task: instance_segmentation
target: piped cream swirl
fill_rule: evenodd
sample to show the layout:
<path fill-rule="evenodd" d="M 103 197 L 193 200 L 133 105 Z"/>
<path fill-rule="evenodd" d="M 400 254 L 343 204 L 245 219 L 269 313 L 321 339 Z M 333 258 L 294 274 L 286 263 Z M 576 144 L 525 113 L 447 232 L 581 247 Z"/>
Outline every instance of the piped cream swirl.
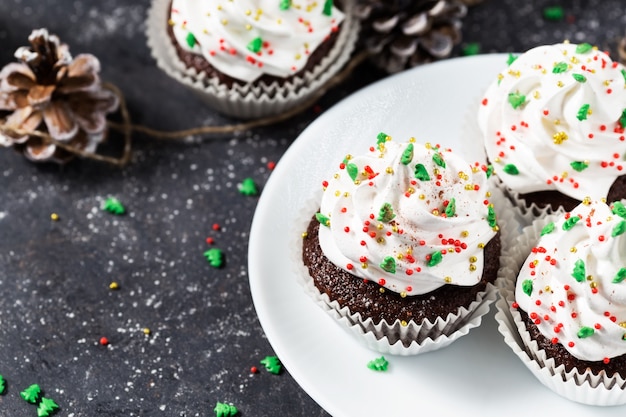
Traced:
<path fill-rule="evenodd" d="M 595 199 L 605 198 L 616 177 L 626 174 L 626 165 L 623 160 L 626 149 L 623 125 L 626 119 L 626 71 L 621 64 L 612 61 L 608 55 L 587 44 L 578 45 L 565 43 L 534 48 L 516 58 L 487 89 L 479 110 L 478 118 L 488 156 L 501 180 L 512 190 L 522 193 L 546 190 L 556 190 L 580 201 L 589 196 Z"/>
<path fill-rule="evenodd" d="M 516 282 L 516 302 L 535 322 L 542 334 L 555 343 L 560 343 L 576 358 L 591 361 L 599 361 L 626 354 L 626 233 L 626 208 L 619 202 L 611 206 L 604 203 L 594 202 L 581 204 L 571 212 L 561 216 L 543 229 L 541 237 L 522 267 Z"/>
<path fill-rule="evenodd" d="M 176 40 L 182 48 L 201 55 L 217 70 L 234 78 L 247 82 L 252 82 L 264 74 L 285 78 L 298 72 L 305 66 L 309 55 L 336 30 L 344 19 L 344 14 L 328 1 L 233 0 L 223 1 L 173 0 L 170 19 Z"/>
<path fill-rule="evenodd" d="M 481 280 L 484 261 L 483 248 L 497 232 L 497 226 L 493 207 L 489 202 L 489 193 L 485 166 L 470 164 L 446 149 L 411 142 L 399 143 L 390 141 L 388 136 L 380 133 L 378 145 L 371 147 L 367 154 L 354 157 L 348 156 L 339 166 L 339 171 L 329 180 L 324 182 L 325 189 L 317 219 L 321 222 L 319 240 L 324 254 L 335 264 L 357 277 L 374 281 L 395 292 L 408 295 L 425 294 L 447 284 L 473 286 Z"/>

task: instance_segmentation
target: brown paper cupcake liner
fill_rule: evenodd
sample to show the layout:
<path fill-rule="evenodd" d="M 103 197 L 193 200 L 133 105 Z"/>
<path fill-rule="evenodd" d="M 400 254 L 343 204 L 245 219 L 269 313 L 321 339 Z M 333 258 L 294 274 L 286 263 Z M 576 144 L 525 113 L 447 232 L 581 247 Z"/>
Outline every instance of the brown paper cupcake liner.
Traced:
<path fill-rule="evenodd" d="M 268 85 L 262 82 L 257 83 L 235 84 L 231 87 L 224 85 L 216 78 L 186 67 L 178 57 L 171 40 L 167 33 L 166 26 L 168 21 L 170 0 L 154 0 L 148 13 L 147 30 L 148 45 L 159 67 L 168 75 L 198 94 L 209 106 L 226 115 L 247 119 L 266 117 L 280 114 L 304 102 L 311 97 L 345 66 L 353 52 L 359 30 L 359 22 L 353 15 L 354 0 L 344 0 L 345 18 L 335 44 L 327 56 L 312 70 L 281 85 L 275 82 Z"/>

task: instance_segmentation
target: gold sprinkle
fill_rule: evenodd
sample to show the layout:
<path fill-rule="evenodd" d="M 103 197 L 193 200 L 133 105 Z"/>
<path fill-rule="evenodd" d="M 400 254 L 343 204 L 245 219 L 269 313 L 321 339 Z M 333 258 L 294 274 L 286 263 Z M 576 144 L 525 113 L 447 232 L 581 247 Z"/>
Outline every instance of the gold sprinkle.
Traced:
<path fill-rule="evenodd" d="M 281 23 L 282 25 L 282 19 L 277 19 L 276 23 L 280 25 Z"/>
<path fill-rule="evenodd" d="M 407 293 L 403 291 L 400 293 L 401 298 L 405 298 L 407 295 Z"/>
<path fill-rule="evenodd" d="M 400 260 L 402 260 L 404 257 L 405 256 L 401 253 L 397 255 L 397 259 Z"/>
<path fill-rule="evenodd" d="M 477 257 L 475 256 L 471 256 L 469 259 L 470 262 L 473 263 L 477 262 Z"/>
<path fill-rule="evenodd" d="M 542 74 L 546 74 L 547 72 L 547 71 L 544 67 L 541 71 Z"/>
<path fill-rule="evenodd" d="M 619 325 L 620 327 L 625 328 L 626 328 L 626 322 L 620 322 Z"/>
<path fill-rule="evenodd" d="M 398 228 L 397 225 L 394 224 L 392 227 L 392 231 L 396 233 L 398 232 Z"/>
<path fill-rule="evenodd" d="M 111 282 L 109 285 L 109 289 L 114 290 L 120 289 L 119 288 L 119 284 L 116 282 Z"/>
<path fill-rule="evenodd" d="M 474 166 L 474 167 L 471 168 L 471 169 L 473 173 L 477 173 L 481 170 L 479 168 Z"/>
<path fill-rule="evenodd" d="M 300 60 L 301 58 L 301 54 L 296 54 L 294 58 L 297 60 Z"/>
<path fill-rule="evenodd" d="M 175 26 L 175 22 L 171 19 L 170 20 L 169 18 L 168 23 L 170 26 Z"/>
<path fill-rule="evenodd" d="M 355 185 L 359 185 L 361 184 L 361 180 L 357 179 L 355 179 L 354 182 Z"/>
<path fill-rule="evenodd" d="M 498 232 L 500 230 L 498 225 L 497 225 L 493 227 L 492 226 L 492 230 L 495 232 Z"/>
<path fill-rule="evenodd" d="M 471 184 L 466 184 L 464 187 L 464 189 L 469 191 L 474 189 L 473 185 Z"/>
<path fill-rule="evenodd" d="M 534 260 L 533 262 L 532 260 L 532 264 L 536 266 L 539 262 L 538 260 Z"/>
<path fill-rule="evenodd" d="M 354 158 L 353 157 L 351 154 L 347 154 L 345 157 L 346 160 L 350 160 Z"/>
<path fill-rule="evenodd" d="M 440 175 L 440 170 L 437 168 L 436 167 L 433 171 L 433 173 L 435 176 Z"/>
<path fill-rule="evenodd" d="M 301 235 L 302 238 L 304 239 L 308 237 L 308 233 L 306 232 L 302 232 Z"/>
<path fill-rule="evenodd" d="M 488 190 L 485 194 L 486 197 L 491 197 L 492 193 L 489 191 Z M 490 206 L 493 207 L 492 203 Z"/>
<path fill-rule="evenodd" d="M 336 192 L 335 190 L 335 196 L 338 197 L 342 194 L 341 193 L 338 189 Z"/>
<path fill-rule="evenodd" d="M 246 16 L 250 16 L 252 12 L 250 11 L 252 10 L 247 9 L 245 12 Z"/>
<path fill-rule="evenodd" d="M 424 145 L 426 149 L 431 149 L 432 147 L 431 143 L 430 142 L 426 142 Z"/>
<path fill-rule="evenodd" d="M 349 192 L 344 192 L 343 195 L 343 197 L 348 198 L 350 196 Z"/>
<path fill-rule="evenodd" d="M 444 277 L 444 282 L 448 283 L 448 284 L 452 282 L 452 278 L 448 276 Z"/>
<path fill-rule="evenodd" d="M 245 29 L 246 27 L 246 31 L 247 29 L 248 31 L 252 29 L 252 25 L 248 24 L 246 24 Z"/>
<path fill-rule="evenodd" d="M 469 231 L 465 230 L 461 232 L 461 236 L 464 237 L 465 237 L 469 236 Z"/>
<path fill-rule="evenodd" d="M 361 267 L 362 269 L 366 269 L 368 268 L 368 264 L 366 263 L 361 263 Z"/>
<path fill-rule="evenodd" d="M 151 330 L 150 329 L 146 327 L 146 328 L 143 329 L 143 333 L 146 335 L 150 335 L 151 334 Z"/>
<path fill-rule="evenodd" d="M 386 170 L 385 170 L 387 174 L 393 174 L 394 172 L 393 168 L 391 167 L 387 167 Z"/>
<path fill-rule="evenodd" d="M 469 265 L 469 270 L 471 271 L 475 271 L 477 269 L 476 265 L 472 264 Z"/>
<path fill-rule="evenodd" d="M 377 227 L 378 230 L 382 230 L 384 227 L 385 226 L 381 223 L 378 223 L 376 227 Z"/>
<path fill-rule="evenodd" d="M 448 251 L 448 253 L 454 253 L 455 249 L 454 251 L 454 248 L 450 248 L 446 251 Z"/>
<path fill-rule="evenodd" d="M 594 289 L 597 288 L 597 283 L 595 282 L 591 282 L 590 284 L 590 288 Z"/>
<path fill-rule="evenodd" d="M 566 179 L 568 176 L 569 175 L 568 172 L 564 171 L 563 173 L 562 171 L 561 178 Z"/>
<path fill-rule="evenodd" d="M 411 137 L 409 140 L 410 143 L 414 143 L 416 142 L 416 138 L 415 137 Z"/>
<path fill-rule="evenodd" d="M 498 74 L 497 78 L 500 82 L 504 77 L 502 74 Z"/>
<path fill-rule="evenodd" d="M 226 19 L 222 19 L 221 22 L 225 27 L 228 23 L 228 20 Z"/>
<path fill-rule="evenodd" d="M 609 86 L 611 82 L 610 80 L 606 80 L 602 83 L 606 86 Z"/>
<path fill-rule="evenodd" d="M 535 99 L 539 99 L 541 98 L 540 93 L 537 89 L 533 94 L 533 96 Z"/>
<path fill-rule="evenodd" d="M 219 5 L 216 7 L 218 8 L 216 9 L 221 11 L 222 10 L 222 6 L 220 5 Z"/>
<path fill-rule="evenodd" d="M 400 322 L 403 327 L 405 327 L 409 324 L 404 320 L 403 320 Z"/>
<path fill-rule="evenodd" d="M 413 187 L 409 187 L 407 191 L 407 193 L 412 194 L 416 193 L 415 192 L 415 189 Z"/>
<path fill-rule="evenodd" d="M 380 289 L 379 287 L 379 292 L 382 293 L 386 292 L 385 291 L 385 288 L 381 287 Z"/>
<path fill-rule="evenodd" d="M 58 214 L 56 213 L 52 213 L 50 216 L 51 220 L 54 221 L 58 221 L 60 218 Z"/>
<path fill-rule="evenodd" d="M 594 279 L 592 275 L 589 275 L 585 278 L 589 281 L 593 281 L 593 279 Z"/>
<path fill-rule="evenodd" d="M 495 157 L 497 158 L 494 158 L 494 162 L 499 163 L 501 162 L 501 159 L 499 157 Z"/>
<path fill-rule="evenodd" d="M 555 133 L 553 136 L 553 140 L 554 144 L 560 145 L 561 144 L 566 140 L 568 139 L 568 135 L 563 131 L 562 131 Z"/>
<path fill-rule="evenodd" d="M 580 62 L 578 58 L 576 56 L 572 56 L 570 60 L 572 64 L 578 64 Z"/>
<path fill-rule="evenodd" d="M 575 253 L 577 252 L 577 248 L 575 247 L 571 247 L 570 250 L 571 253 Z"/>
<path fill-rule="evenodd" d="M 519 78 L 521 75 L 521 73 L 518 69 L 517 71 L 513 70 L 509 70 L 508 73 L 510 75 Z"/>
<path fill-rule="evenodd" d="M 382 244 L 384 244 L 386 242 L 384 238 L 383 237 L 379 237 L 377 240 L 377 243 Z"/>
<path fill-rule="evenodd" d="M 335 173 L 333 177 L 335 178 L 333 179 L 338 179 L 340 178 L 340 174 L 339 173 Z"/>
<path fill-rule="evenodd" d="M 478 243 L 477 247 L 480 249 L 483 249 L 485 246 L 485 244 L 483 243 Z"/>
<path fill-rule="evenodd" d="M 558 81 L 557 84 L 558 87 L 563 87 L 564 85 L 565 84 L 561 81 Z"/>
<path fill-rule="evenodd" d="M 552 292 L 551 288 L 550 286 L 546 286 L 544 289 L 544 292 Z"/>
<path fill-rule="evenodd" d="M 433 209 L 432 212 L 433 215 L 438 216 L 439 216 L 439 210 L 437 209 Z"/>
<path fill-rule="evenodd" d="M 422 200 L 424 200 L 426 196 L 424 194 L 420 194 L 418 198 Z"/>

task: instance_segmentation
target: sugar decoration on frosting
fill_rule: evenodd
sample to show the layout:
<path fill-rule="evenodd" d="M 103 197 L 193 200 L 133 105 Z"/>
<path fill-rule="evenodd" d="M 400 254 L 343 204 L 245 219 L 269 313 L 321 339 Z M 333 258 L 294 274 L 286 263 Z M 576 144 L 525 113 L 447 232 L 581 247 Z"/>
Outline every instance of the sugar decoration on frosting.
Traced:
<path fill-rule="evenodd" d="M 359 263 L 349 262 L 342 266 L 346 271 L 354 272 L 358 268 L 365 271 L 372 266 L 368 254 L 371 246 L 381 253 L 381 261 L 377 266 L 383 271 L 395 275 L 403 274 L 409 277 L 445 262 L 452 254 L 471 253 L 466 260 L 467 264 L 465 271 L 480 273 L 482 268 L 478 269 L 479 260 L 468 244 L 468 238 L 474 238 L 467 229 L 455 235 L 447 235 L 445 227 L 428 237 L 426 232 L 421 236 L 413 236 L 414 245 L 400 245 L 402 252 L 396 246 L 387 244 L 387 239 L 405 234 L 405 230 L 396 220 L 397 207 L 386 201 L 368 215 L 356 231 L 346 222 L 343 232 L 355 238 L 363 249 L 362 253 L 358 258 Z M 410 180 L 400 199 L 420 199 L 423 205 L 429 206 L 430 215 L 442 219 L 457 217 L 457 200 L 452 196 L 439 198 L 434 196 L 451 192 L 444 177 L 447 166 L 446 157 L 450 150 L 428 144 L 424 145 L 432 161 L 414 161 L 415 139 L 411 138 L 399 154 L 400 165 L 415 164 L 414 178 Z M 454 181 L 463 185 L 465 192 L 477 194 L 483 192 L 485 197 L 482 201 L 485 213 L 483 220 L 486 224 L 485 229 L 493 231 L 490 236 L 485 235 L 487 242 L 498 230 L 495 211 L 489 199 L 491 195 L 488 190 L 482 190 L 480 185 L 473 182 L 474 176 L 482 171 L 487 178 L 491 173 L 490 167 L 477 163 L 467 166 L 472 175 L 459 170 Z M 367 164 L 359 165 L 355 164 L 352 155 L 347 155 L 339 165 L 339 172 L 334 175 L 333 181 L 337 181 L 346 173 L 356 187 L 365 185 L 376 189 L 377 185 L 373 180 L 380 176 L 395 174 L 393 166 L 388 166 L 377 171 Z M 379 133 L 376 145 L 369 148 L 370 156 L 382 159 L 387 151 L 387 144 L 392 138 L 384 133 Z M 333 192 L 336 198 L 351 198 L 350 191 L 343 191 L 339 188 L 328 191 L 329 181 L 322 181 L 324 192 Z M 330 214 L 318 212 L 315 216 L 322 226 L 330 228 L 333 221 Z M 358 210 L 348 203 L 334 215 L 352 215 L 348 206 L 353 210 Z M 415 291 L 411 284 L 397 290 L 403 297 Z M 424 248 L 433 248 L 421 258 L 413 255 L 417 247 Z M 458 283 L 450 276 L 444 276 L 441 284 Z M 382 277 L 376 281 L 382 286 L 388 284 L 386 278 Z M 481 252 L 484 248 L 485 244 L 481 241 L 476 248 Z M 456 258 L 449 262 L 458 263 L 460 259 Z M 431 190 L 441 188 L 441 193 Z M 450 169 L 459 169 L 458 165 Z M 401 205 L 401 201 L 395 203 Z"/>
<path fill-rule="evenodd" d="M 265 1 L 235 0 L 211 2 L 207 5 L 193 4 L 185 0 L 173 0 L 169 23 L 174 29 L 174 33 L 181 47 L 202 55 L 222 72 L 244 81 L 252 81 L 263 73 L 279 76 L 286 76 L 302 69 L 308 57 L 318 45 L 339 29 L 343 14 L 334 8 L 332 0 L 318 1 L 276 0 L 271 7 L 267 7 L 271 2 Z M 228 68 L 236 63 L 246 64 L 254 70 L 250 71 L 232 68 L 232 75 Z"/>
<path fill-rule="evenodd" d="M 624 129 L 626 125 L 626 99 L 622 100 L 621 117 L 615 120 L 599 122 L 593 115 L 607 105 L 603 96 L 626 95 L 626 69 L 615 70 L 622 66 L 596 47 L 584 42 L 573 48 L 567 42 L 561 45 L 547 46 L 543 48 L 560 48 L 563 58 L 550 64 L 545 63 L 556 53 L 535 54 L 534 57 L 543 57 L 545 61 L 531 66 L 527 63 L 516 65 L 519 57 L 510 54 L 507 61 L 509 68 L 498 75 L 498 86 L 507 79 L 509 86 L 516 86 L 519 81 L 520 89 L 532 85 L 529 91 L 509 91 L 508 96 L 508 106 L 514 112 L 520 112 L 517 121 L 510 114 L 511 126 L 504 123 L 498 128 L 482 128 L 488 135 L 486 139 L 489 157 L 503 177 L 504 182 L 514 184 L 522 180 L 505 179 L 506 176 L 537 175 L 537 170 L 523 164 L 524 168 L 516 162 L 525 158 L 526 153 L 519 153 L 516 144 L 526 147 L 531 142 L 543 140 L 543 134 L 551 135 L 553 145 L 564 146 L 563 155 L 567 155 L 571 160 L 564 165 L 555 150 L 546 144 L 532 150 L 539 159 L 543 158 L 551 162 L 542 171 L 548 175 L 531 187 L 538 191 L 542 180 L 547 190 L 554 187 L 573 197 L 583 192 L 581 175 L 589 175 L 598 168 L 616 176 L 622 175 L 626 166 L 623 162 L 626 146 L 617 144 L 625 141 Z M 599 97 L 594 97 L 574 108 L 561 103 L 562 107 L 570 114 L 549 107 L 549 97 L 559 96 L 559 89 L 570 85 L 565 77 L 579 84 L 594 84 L 590 88 L 600 91 Z M 580 154 L 584 159 L 586 152 L 580 150 L 581 143 L 571 139 L 574 131 L 586 141 L 582 146 L 595 146 L 597 152 L 605 150 L 600 160 L 575 159 L 574 155 Z M 489 106 L 500 106 L 493 95 L 496 89 L 490 88 L 481 102 L 481 113 Z M 541 109 L 531 108 L 541 114 L 523 112 L 529 105 L 546 101 L 547 106 Z M 551 73 L 550 81 L 537 81 L 532 77 L 535 72 L 547 77 Z M 524 141 L 527 131 L 531 138 Z M 587 184 L 590 188 L 594 192 L 594 184 Z M 521 83 L 522 79 L 528 79 L 528 84 Z M 531 136 L 532 131 L 541 133 Z M 622 151 L 616 154 L 615 147 Z M 497 111 L 495 107 L 490 112 Z"/>
<path fill-rule="evenodd" d="M 518 292 L 512 306 L 516 309 L 524 307 L 530 319 L 541 328 L 542 333 L 554 344 L 560 343 L 569 350 L 574 349 L 584 339 L 609 335 L 618 339 L 611 342 L 603 341 L 594 342 L 601 346 L 614 345 L 607 351 L 614 353 L 600 358 L 575 356 L 585 360 L 603 360 L 606 364 L 613 357 L 626 353 L 626 313 L 623 296 L 610 286 L 625 285 L 626 275 L 626 257 L 623 265 L 612 266 L 618 270 L 609 273 L 607 268 L 601 269 L 597 266 L 598 258 L 583 258 L 589 255 L 589 246 L 595 246 L 599 253 L 607 255 L 612 245 L 619 245 L 615 240 L 626 231 L 626 207 L 619 200 L 610 205 L 610 211 L 599 211 L 598 204 L 586 199 L 574 212 L 565 213 L 560 220 L 546 224 L 541 231 L 541 238 L 526 260 L 518 278 Z M 542 237 L 558 234 L 571 234 L 574 246 L 570 248 L 555 247 L 561 240 L 546 241 Z M 563 251 L 569 251 L 571 259 L 569 270 L 564 270 L 559 260 L 563 255 Z M 604 330 L 614 323 L 621 327 L 623 331 Z M 553 278 L 560 274 L 565 274 L 565 281 Z M 580 240 L 580 236 L 589 234 L 588 240 Z M 589 355 L 590 349 L 586 348 L 581 355 Z M 567 332 L 566 326 L 574 326 L 573 331 Z M 589 270 L 587 262 L 593 262 L 593 267 Z M 579 228 L 587 228 L 586 232 L 582 234 Z M 594 302 L 595 297 L 606 300 Z M 579 249 L 586 254 L 579 256 Z M 557 288 L 549 283 L 561 286 Z M 589 209 L 578 209 L 585 206 Z"/>

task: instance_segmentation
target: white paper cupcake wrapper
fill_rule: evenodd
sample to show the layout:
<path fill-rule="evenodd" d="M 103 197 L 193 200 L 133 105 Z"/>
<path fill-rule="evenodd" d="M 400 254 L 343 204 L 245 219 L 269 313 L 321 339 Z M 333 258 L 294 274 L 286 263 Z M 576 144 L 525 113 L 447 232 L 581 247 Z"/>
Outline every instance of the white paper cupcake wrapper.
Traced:
<path fill-rule="evenodd" d="M 230 88 L 205 74 L 186 67 L 178 57 L 167 31 L 170 0 L 154 0 L 148 13 L 147 30 L 148 45 L 159 67 L 168 75 L 197 93 L 209 106 L 226 115 L 247 119 L 266 117 L 282 113 L 307 100 L 322 87 L 347 63 L 354 49 L 359 30 L 359 23 L 353 14 L 354 0 L 345 0 L 343 8 L 345 15 L 336 43 L 329 53 L 312 71 L 281 86 L 276 83 L 268 85 L 261 83 L 248 83 L 244 85 L 235 84 Z"/>
<path fill-rule="evenodd" d="M 385 354 L 404 355 L 414 355 L 443 348 L 447 346 L 481 324 L 483 316 L 489 312 L 491 305 L 497 297 L 497 287 L 501 286 L 500 282 L 502 278 L 499 275 L 494 284 L 488 284 L 486 290 L 478 294 L 476 300 L 466 308 L 460 308 L 456 314 L 450 314 L 446 317 L 437 318 L 434 323 L 427 320 L 420 322 L 409 321 L 404 327 L 399 320 L 389 324 L 384 320 L 377 324 L 368 318 L 364 319 L 359 313 L 353 313 L 346 307 L 342 308 L 338 302 L 332 300 L 316 288 L 302 260 L 302 244 L 300 233 L 305 231 L 314 213 L 318 211 L 321 195 L 321 191 L 301 209 L 302 215 L 297 219 L 294 231 L 295 237 L 291 246 L 293 250 L 291 254 L 296 276 L 299 282 L 310 297 L 354 336 L 371 349 Z M 513 218 L 510 211 L 504 211 L 498 219 L 503 247 L 508 235 L 514 233 L 516 223 Z M 503 197 L 492 196 L 492 201 L 499 200 L 497 205 L 503 206 Z"/>
<path fill-rule="evenodd" d="M 540 350 L 535 342 L 531 338 L 517 309 L 512 308 L 512 304 L 515 300 L 515 280 L 522 264 L 529 254 L 532 247 L 536 245 L 542 229 L 547 223 L 556 219 L 557 215 L 549 215 L 544 218 L 535 220 L 531 225 L 524 228 L 514 245 L 510 246 L 501 259 L 502 264 L 502 276 L 506 276 L 505 285 L 500 291 L 500 297 L 496 304 L 497 310 L 495 317 L 498 324 L 498 330 L 503 336 L 506 343 L 540 382 L 558 394 L 570 400 L 590 405 L 608 406 L 626 404 L 626 380 L 618 375 L 609 378 L 605 375 L 595 375 L 590 371 L 582 372 L 575 370 L 566 373 L 564 365 L 556 367 L 553 359 L 547 357 L 544 350 Z"/>

